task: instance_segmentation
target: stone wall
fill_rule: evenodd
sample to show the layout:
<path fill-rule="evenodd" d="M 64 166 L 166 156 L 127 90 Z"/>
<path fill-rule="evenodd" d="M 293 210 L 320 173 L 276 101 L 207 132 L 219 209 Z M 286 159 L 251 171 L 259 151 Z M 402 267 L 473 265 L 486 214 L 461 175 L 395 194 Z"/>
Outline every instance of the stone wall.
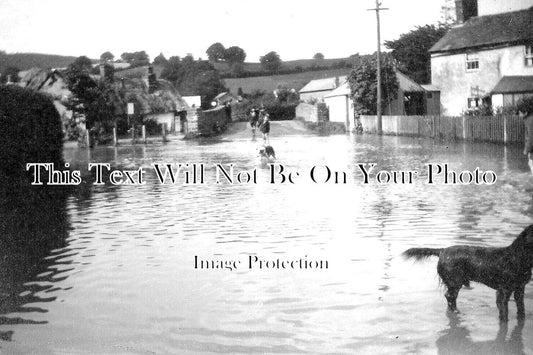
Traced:
<path fill-rule="evenodd" d="M 300 103 L 296 108 L 296 118 L 302 119 L 309 122 L 325 122 L 329 120 L 328 109 L 327 105 L 324 103 L 319 103 L 315 105 L 304 103 Z"/>
<path fill-rule="evenodd" d="M 225 130 L 228 122 L 229 122 L 226 112 L 225 108 L 222 106 L 209 110 L 203 111 L 199 117 L 197 126 L 198 131 L 198 135 L 207 136 L 217 134 Z"/>

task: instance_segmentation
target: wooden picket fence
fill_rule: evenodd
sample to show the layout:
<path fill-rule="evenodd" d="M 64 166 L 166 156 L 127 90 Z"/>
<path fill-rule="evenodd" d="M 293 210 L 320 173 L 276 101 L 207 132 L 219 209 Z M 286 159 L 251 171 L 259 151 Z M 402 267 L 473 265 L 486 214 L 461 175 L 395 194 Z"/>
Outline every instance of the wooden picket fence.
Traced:
<path fill-rule="evenodd" d="M 467 140 L 500 143 L 523 143 L 525 135 L 525 128 L 523 120 L 516 116 L 459 117 L 435 116 L 382 116 L 382 130 L 383 134 L 390 135 L 411 136 L 437 138 L 449 140 Z M 373 133 L 377 133 L 377 116 L 360 116 L 360 122 L 364 132 Z"/>

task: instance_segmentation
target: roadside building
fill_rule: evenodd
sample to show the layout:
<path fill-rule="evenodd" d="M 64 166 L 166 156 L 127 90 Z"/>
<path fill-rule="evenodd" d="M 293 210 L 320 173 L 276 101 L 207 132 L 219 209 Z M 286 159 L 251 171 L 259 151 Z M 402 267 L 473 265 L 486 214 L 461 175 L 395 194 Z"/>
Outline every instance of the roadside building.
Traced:
<path fill-rule="evenodd" d="M 53 103 L 61 117 L 64 131 L 69 123 L 69 121 L 72 117 L 72 111 L 67 109 L 67 102 L 71 96 L 71 92 L 68 88 L 65 77 L 61 71 L 53 69 L 54 70 L 35 68 L 33 68 L 19 73 L 20 79 L 17 84 L 22 87 L 47 94 L 53 99 Z"/>
<path fill-rule="evenodd" d="M 158 124 L 165 124 L 167 132 L 182 131 L 186 117 L 185 112 L 189 109 L 189 105 L 182 98 L 177 90 L 169 81 L 157 78 L 150 67 L 137 67 L 116 72 L 115 75 L 115 90 L 117 98 L 120 102 L 118 115 L 123 115 L 127 114 L 126 109 L 128 103 L 134 103 L 135 114 L 142 115 L 144 121 L 151 120 Z"/>
<path fill-rule="evenodd" d="M 430 49 L 431 59 L 432 86 L 440 92 L 442 115 L 459 115 L 469 110 L 482 108 L 484 106 L 498 107 L 512 105 L 522 96 L 533 94 L 533 0 L 509 1 L 503 2 L 492 0 L 460 0 L 456 2 L 457 18 L 460 24 L 452 29 Z"/>
<path fill-rule="evenodd" d="M 355 117 L 353 103 L 349 84 L 346 80 L 342 85 L 331 91 L 324 96 L 324 100 L 329 109 L 329 122 L 339 122 L 344 124 L 347 131 L 351 130 Z"/>
<path fill-rule="evenodd" d="M 333 77 L 321 79 L 317 79 L 309 81 L 303 88 L 299 90 L 300 100 L 306 103 L 324 102 L 325 96 L 345 82 L 347 78 L 346 76 L 336 76 L 338 77 Z"/>
<path fill-rule="evenodd" d="M 420 85 L 399 71 L 396 71 L 396 78 L 398 82 L 398 88 L 397 97 L 389 102 L 383 105 L 383 115 L 439 115 L 439 103 L 438 90 L 428 85 Z M 355 117 L 354 107 L 350 87 L 348 82 L 344 81 L 339 87 L 331 91 L 324 96 L 324 100 L 329 109 L 329 121 L 344 123 L 348 130 L 353 126 Z"/>
<path fill-rule="evenodd" d="M 217 95 L 213 100 L 214 106 L 212 103 L 212 106 L 217 107 L 215 106 L 225 105 L 229 103 L 237 102 L 238 98 L 230 93 L 228 92 L 222 92 Z"/>

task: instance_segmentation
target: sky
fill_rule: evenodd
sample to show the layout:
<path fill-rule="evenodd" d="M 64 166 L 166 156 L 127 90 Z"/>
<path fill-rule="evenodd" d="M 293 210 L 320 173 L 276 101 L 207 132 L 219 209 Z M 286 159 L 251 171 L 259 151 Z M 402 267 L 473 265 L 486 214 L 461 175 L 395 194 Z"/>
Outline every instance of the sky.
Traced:
<path fill-rule="evenodd" d="M 152 59 L 161 52 L 168 58 L 174 55 L 183 57 L 190 52 L 195 58 L 206 58 L 206 49 L 215 42 L 220 42 L 226 47 L 239 46 L 247 53 L 246 62 L 259 62 L 259 57 L 271 51 L 277 52 L 283 60 L 308 59 L 318 52 L 323 53 L 326 58 L 341 58 L 356 53 L 364 54 L 373 53 L 377 46 L 376 21 L 375 11 L 367 11 L 376 6 L 375 0 L 270 0 L 266 1 L 244 0 L 152 0 L 148 1 L 98 0 L 85 1 L 73 0 L 0 0 L 0 49 L 8 53 L 23 52 L 44 53 L 77 56 L 85 55 L 96 60 L 103 52 L 110 51 L 118 58 L 122 53 L 145 50 Z M 441 17 L 441 9 L 445 0 L 381 0 L 383 7 L 389 9 L 380 13 L 382 42 L 397 39 L 401 34 L 427 24 L 437 24 Z"/>

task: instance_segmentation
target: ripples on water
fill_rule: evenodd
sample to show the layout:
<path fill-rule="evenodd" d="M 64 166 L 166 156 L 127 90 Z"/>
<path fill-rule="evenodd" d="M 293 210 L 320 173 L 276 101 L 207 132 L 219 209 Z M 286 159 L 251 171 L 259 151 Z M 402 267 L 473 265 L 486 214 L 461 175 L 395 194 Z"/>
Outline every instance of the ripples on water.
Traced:
<path fill-rule="evenodd" d="M 435 270 L 436 260 L 414 264 L 399 257 L 402 251 L 413 246 L 442 247 L 457 244 L 506 246 L 531 220 L 533 186 L 530 171 L 518 148 L 479 144 L 450 144 L 408 138 L 360 136 L 335 136 L 331 137 L 290 137 L 273 139 L 279 163 L 302 174 L 295 184 L 268 184 L 268 169 L 257 162 L 256 144 L 249 141 L 174 142 L 164 145 L 67 150 L 64 157 L 76 169 L 86 170 L 87 162 L 109 162 L 114 168 L 150 170 L 151 163 L 196 162 L 206 164 L 206 185 L 161 185 L 150 172 L 145 186 L 95 186 L 87 181 L 67 196 L 26 198 L 22 195 L 5 198 L 1 207 L 4 242 L 0 254 L 0 349 L 10 353 L 226 353 L 526 353 L 532 351 L 533 289 L 526 287 L 527 320 L 523 330 L 515 325 L 513 301 L 509 329 L 499 328 L 494 291 L 480 285 L 461 291 L 458 304 L 462 313 L 454 317 L 446 317 L 446 305 Z M 356 163 L 377 163 L 376 169 L 423 171 L 426 163 L 449 163 L 454 170 L 494 170 L 499 177 L 495 186 L 426 185 L 424 173 L 411 185 L 364 183 Z M 246 269 L 249 255 L 267 260 L 286 259 L 328 260 L 328 270 L 298 270 Z M 239 170 L 258 169 L 259 184 L 214 184 L 214 167 L 214 163 L 234 163 Z M 315 164 L 348 173 L 348 184 L 314 184 L 306 174 Z M 204 259 L 244 261 L 238 270 L 194 270 L 194 255 Z"/>

